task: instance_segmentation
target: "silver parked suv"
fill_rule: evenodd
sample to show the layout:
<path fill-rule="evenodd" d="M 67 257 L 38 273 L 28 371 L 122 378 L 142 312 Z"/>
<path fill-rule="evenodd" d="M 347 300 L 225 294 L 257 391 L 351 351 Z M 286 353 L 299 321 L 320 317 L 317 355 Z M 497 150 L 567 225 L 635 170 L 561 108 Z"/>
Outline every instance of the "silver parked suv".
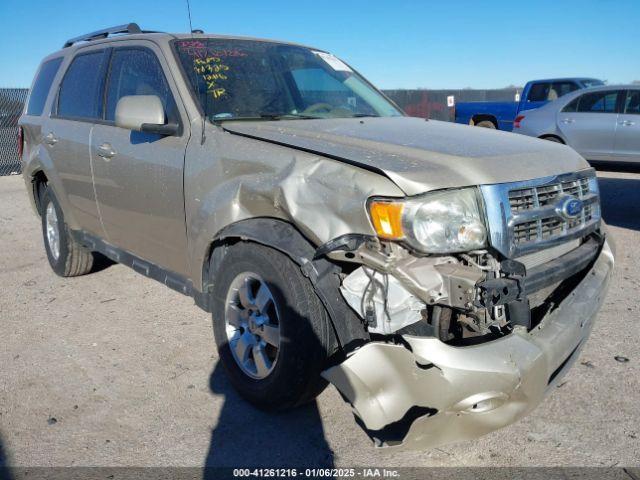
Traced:
<path fill-rule="evenodd" d="M 41 217 L 47 258 L 57 275 L 72 276 L 90 273 L 95 256 L 102 254 L 187 295 L 212 315 L 216 342 L 230 381 L 248 401 L 268 409 L 287 409 L 313 399 L 330 381 L 352 405 L 361 425 L 378 445 L 424 448 L 478 436 L 517 420 L 536 406 L 580 355 L 606 291 L 614 261 L 600 211 L 598 185 L 593 169 L 569 147 L 517 135 L 409 117 L 348 65 L 326 51 L 280 42 L 200 34 L 177 35 L 142 31 L 131 24 L 72 39 L 40 64 L 20 126 L 24 178 L 35 208 Z"/>

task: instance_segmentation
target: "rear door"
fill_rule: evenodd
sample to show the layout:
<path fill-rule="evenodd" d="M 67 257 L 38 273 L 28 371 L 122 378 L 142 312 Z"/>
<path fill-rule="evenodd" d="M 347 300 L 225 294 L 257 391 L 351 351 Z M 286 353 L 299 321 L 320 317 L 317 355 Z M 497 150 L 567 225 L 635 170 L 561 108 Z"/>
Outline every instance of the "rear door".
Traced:
<path fill-rule="evenodd" d="M 615 159 L 619 161 L 636 162 L 640 162 L 640 89 L 638 90 L 630 90 L 626 92 L 625 100 L 618 119 L 615 138 L 614 149 Z"/>
<path fill-rule="evenodd" d="M 63 189 L 56 194 L 65 198 L 59 199 L 80 228 L 99 236 L 104 236 L 100 221 L 92 182 L 90 140 L 91 132 L 95 124 L 102 117 L 102 103 L 104 82 L 108 53 L 104 47 L 80 49 L 71 61 L 60 83 L 50 117 L 43 122 L 41 131 L 42 141 L 50 157 Z"/>
<path fill-rule="evenodd" d="M 601 90 L 581 95 L 566 106 L 558 114 L 557 122 L 558 127 L 568 144 L 588 160 L 612 160 L 613 150 L 618 113 L 617 115 L 619 98 L 625 91 L 615 90 Z"/>
<path fill-rule="evenodd" d="M 104 121 L 93 130 L 92 141 L 95 189 L 103 223 L 111 243 L 144 259 L 177 273 L 187 274 L 187 248 L 184 205 L 183 178 L 185 151 L 188 138 L 188 124 L 186 115 L 176 101 L 176 89 L 161 51 L 152 42 L 128 43 L 123 46 L 113 48 L 105 92 Z M 131 95 L 156 95 L 161 99 L 168 122 L 175 122 L 181 125 L 181 131 L 176 137 L 133 131 L 115 126 L 115 111 L 119 98 Z"/>

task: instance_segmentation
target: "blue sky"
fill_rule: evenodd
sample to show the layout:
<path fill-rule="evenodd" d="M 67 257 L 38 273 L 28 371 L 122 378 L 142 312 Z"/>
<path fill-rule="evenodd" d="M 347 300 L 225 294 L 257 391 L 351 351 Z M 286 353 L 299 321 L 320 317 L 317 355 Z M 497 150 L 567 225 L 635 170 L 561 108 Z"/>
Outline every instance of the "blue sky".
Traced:
<path fill-rule="evenodd" d="M 436 1 L 286 0 L 235 1 L 191 0 L 193 27 L 213 33 L 237 34 L 294 41 L 326 49 L 350 63 L 380 88 L 497 88 L 512 84 L 522 85 L 529 79 L 558 76 L 594 76 L 616 84 L 640 79 L 640 0 L 597 1 L 537 0 L 528 2 L 460 0 Z M 135 21 L 145 29 L 181 32 L 188 31 L 186 0 L 104 0 L 99 2 L 62 0 L 0 0 L 0 87 L 28 87 L 41 57 L 60 48 L 67 38 L 108 26 Z"/>

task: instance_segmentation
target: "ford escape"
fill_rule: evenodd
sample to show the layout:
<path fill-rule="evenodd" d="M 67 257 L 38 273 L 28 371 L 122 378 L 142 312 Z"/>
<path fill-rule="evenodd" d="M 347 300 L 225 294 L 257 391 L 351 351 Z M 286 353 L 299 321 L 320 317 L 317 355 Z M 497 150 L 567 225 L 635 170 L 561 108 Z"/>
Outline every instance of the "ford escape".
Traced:
<path fill-rule="evenodd" d="M 87 274 L 100 253 L 195 299 L 196 304 L 212 314 L 215 340 L 230 381 L 246 400 L 266 409 L 287 409 L 315 398 L 330 381 L 352 406 L 357 421 L 378 446 L 424 448 L 476 437 L 515 421 L 538 405 L 575 361 L 587 339 L 609 282 L 615 258 L 601 216 L 597 179 L 591 167 L 569 147 L 507 133 L 409 117 L 350 66 L 326 51 L 283 42 L 200 34 L 170 34 L 142 31 L 135 23 L 74 38 L 41 62 L 20 125 L 20 147 L 25 181 L 36 212 L 40 215 L 47 258 L 56 274 L 66 277 Z"/>

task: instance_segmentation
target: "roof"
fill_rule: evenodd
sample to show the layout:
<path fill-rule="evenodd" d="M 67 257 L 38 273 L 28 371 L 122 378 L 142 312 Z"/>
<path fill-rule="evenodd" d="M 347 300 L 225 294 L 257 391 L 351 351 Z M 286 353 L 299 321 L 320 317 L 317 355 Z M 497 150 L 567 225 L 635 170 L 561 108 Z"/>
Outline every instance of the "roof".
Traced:
<path fill-rule="evenodd" d="M 125 38 L 128 40 L 145 39 L 151 38 L 168 40 L 177 39 L 217 39 L 268 42 L 272 43 L 292 45 L 311 48 L 303 45 L 278 40 L 257 38 L 229 35 L 207 34 L 195 30 L 191 33 L 169 33 L 143 30 L 135 23 L 131 23 L 107 28 L 68 39 L 63 46 L 63 50 L 75 46 L 85 45 L 90 42 L 100 43 L 118 40 Z"/>
<path fill-rule="evenodd" d="M 570 95 L 577 93 L 582 93 L 594 91 L 612 90 L 629 89 L 640 89 L 640 84 L 620 84 L 616 85 L 603 85 L 591 87 L 584 89 L 574 91 L 569 94 Z"/>
<path fill-rule="evenodd" d="M 573 81 L 603 81 L 601 80 L 596 78 L 590 77 L 560 77 L 558 78 L 537 79 L 530 82 L 547 82 L 554 83 L 552 82 Z"/>

